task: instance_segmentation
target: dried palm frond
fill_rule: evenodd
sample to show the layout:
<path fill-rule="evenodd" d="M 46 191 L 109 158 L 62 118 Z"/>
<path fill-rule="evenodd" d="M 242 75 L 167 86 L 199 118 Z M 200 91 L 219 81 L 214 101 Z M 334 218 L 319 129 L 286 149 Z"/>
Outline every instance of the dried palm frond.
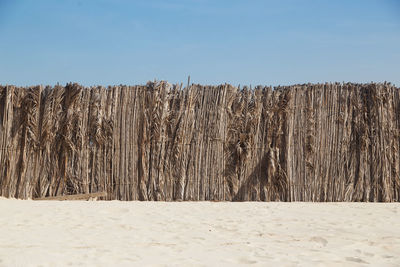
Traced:
<path fill-rule="evenodd" d="M 107 191 L 107 199 L 139 200 L 251 200 L 304 201 L 400 201 L 400 158 L 398 154 L 400 143 L 400 94 L 398 88 L 388 83 L 357 84 L 347 83 L 303 84 L 291 86 L 240 88 L 229 85 L 209 86 L 190 84 L 185 88 L 162 81 L 154 81 L 142 86 L 84 87 L 70 83 L 65 86 L 20 88 L 13 86 L 0 86 L 0 191 L 2 195 L 24 198 Z"/>

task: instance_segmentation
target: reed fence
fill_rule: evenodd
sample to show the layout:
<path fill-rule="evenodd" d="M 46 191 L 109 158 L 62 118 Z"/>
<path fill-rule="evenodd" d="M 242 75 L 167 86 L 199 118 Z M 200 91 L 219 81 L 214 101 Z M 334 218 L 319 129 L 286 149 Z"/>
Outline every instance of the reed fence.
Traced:
<path fill-rule="evenodd" d="M 85 88 L 77 84 L 49 87 L 30 87 L 0 86 L 0 194 L 5 197 L 26 198 L 107 192 L 107 199 L 132 200 L 160 200 L 273 201 L 377 201 L 387 202 L 400 200 L 400 102 L 399 89 L 389 83 L 354 84 L 350 83 L 309 84 L 279 87 L 236 88 L 230 85 L 206 86 L 192 84 L 184 88 L 161 81 L 139 86 L 92 87 Z"/>

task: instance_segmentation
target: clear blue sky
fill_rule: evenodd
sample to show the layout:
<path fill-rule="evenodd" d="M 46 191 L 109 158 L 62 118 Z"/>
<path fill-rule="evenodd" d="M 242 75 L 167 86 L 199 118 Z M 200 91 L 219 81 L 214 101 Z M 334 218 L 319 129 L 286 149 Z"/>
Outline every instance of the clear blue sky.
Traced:
<path fill-rule="evenodd" d="M 367 82 L 388 80 L 400 87 L 400 0 L 294 0 L 268 1 L 246 0 L 139 0 L 135 1 L 111 0 L 0 0 L 0 84 L 26 85 L 77 82 L 85 85 L 142 84 L 154 78 L 185 83 L 189 74 L 193 83 L 211 84 L 228 83 L 246 85 L 283 85 L 297 83 L 335 81 Z"/>

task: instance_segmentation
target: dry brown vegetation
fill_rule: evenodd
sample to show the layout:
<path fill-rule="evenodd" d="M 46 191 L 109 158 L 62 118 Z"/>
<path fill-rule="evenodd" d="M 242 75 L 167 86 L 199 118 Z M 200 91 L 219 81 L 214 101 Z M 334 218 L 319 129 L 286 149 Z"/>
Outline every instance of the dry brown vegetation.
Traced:
<path fill-rule="evenodd" d="M 275 88 L 261 87 L 240 89 L 230 85 L 212 86 L 192 85 L 185 88 L 163 82 L 149 83 L 143 86 L 124 86 L 84 88 L 74 83 L 66 86 L 19 88 L 12 86 L 0 86 L 0 194 L 5 197 L 28 198 L 107 191 L 107 199 L 134 200 L 206 200 L 319 201 L 400 201 L 400 154 L 399 150 L 400 110 L 399 89 L 390 84 L 309 84 Z"/>

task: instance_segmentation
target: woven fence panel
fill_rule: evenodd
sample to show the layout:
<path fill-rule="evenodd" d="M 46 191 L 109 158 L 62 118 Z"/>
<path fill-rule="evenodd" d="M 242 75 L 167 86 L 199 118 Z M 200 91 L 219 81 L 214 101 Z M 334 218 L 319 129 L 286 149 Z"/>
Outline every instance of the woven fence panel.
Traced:
<path fill-rule="evenodd" d="M 75 83 L 64 86 L 19 88 L 14 86 L 0 86 L 0 194 L 6 197 L 31 198 L 107 191 L 107 199 L 172 201 L 176 200 L 257 201 L 358 201 L 388 202 L 400 200 L 399 156 L 400 112 L 399 89 L 389 83 L 369 84 L 309 84 L 280 87 L 237 88 L 230 85 L 211 86 L 193 85 L 184 88 L 164 82 L 150 82 L 146 85 L 85 88 Z"/>

